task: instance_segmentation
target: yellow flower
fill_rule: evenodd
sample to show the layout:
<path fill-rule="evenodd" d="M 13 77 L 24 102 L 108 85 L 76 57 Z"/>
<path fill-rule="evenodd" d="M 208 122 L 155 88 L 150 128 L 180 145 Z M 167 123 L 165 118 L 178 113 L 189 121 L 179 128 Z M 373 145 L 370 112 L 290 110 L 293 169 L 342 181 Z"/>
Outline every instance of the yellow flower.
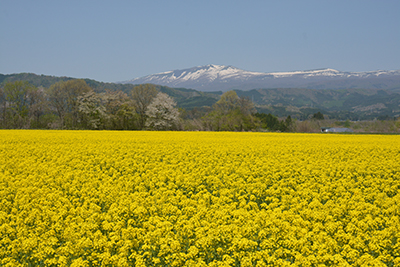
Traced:
<path fill-rule="evenodd" d="M 93 265 L 134 266 L 164 265 L 183 266 L 230 266 L 238 263 L 244 266 L 334 265 L 341 266 L 395 266 L 399 264 L 398 254 L 400 195 L 400 139 L 396 136 L 201 132 L 28 131 L 4 130 L 0 132 L 0 266 L 33 265 L 86 266 Z"/>

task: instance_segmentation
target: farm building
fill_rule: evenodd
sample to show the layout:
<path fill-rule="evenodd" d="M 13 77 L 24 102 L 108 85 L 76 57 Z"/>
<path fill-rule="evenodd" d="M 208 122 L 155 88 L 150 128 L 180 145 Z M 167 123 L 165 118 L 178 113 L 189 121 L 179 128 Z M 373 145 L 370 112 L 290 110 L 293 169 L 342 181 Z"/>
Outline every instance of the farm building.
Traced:
<path fill-rule="evenodd" d="M 328 127 L 321 127 L 321 132 L 327 133 L 330 132 L 334 133 L 345 132 L 352 132 L 354 131 L 348 128 L 344 128 Z"/>

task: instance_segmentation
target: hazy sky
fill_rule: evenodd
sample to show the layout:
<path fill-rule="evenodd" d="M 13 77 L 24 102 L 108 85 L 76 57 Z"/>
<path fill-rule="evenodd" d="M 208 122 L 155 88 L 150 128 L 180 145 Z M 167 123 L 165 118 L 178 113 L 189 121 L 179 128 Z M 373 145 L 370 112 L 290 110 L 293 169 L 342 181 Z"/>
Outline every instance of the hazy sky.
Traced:
<path fill-rule="evenodd" d="M 400 70 L 400 1 L 375 0 L 295 1 L 258 1 L 186 0 L 139 1 L 35 0 L 0 0 L 0 73 L 5 74 L 28 72 L 39 74 L 85 78 L 109 82 L 122 81 L 155 73 L 210 64 L 230 65 L 246 70 L 263 72 L 305 70 L 323 68 L 332 68 L 343 71 Z"/>

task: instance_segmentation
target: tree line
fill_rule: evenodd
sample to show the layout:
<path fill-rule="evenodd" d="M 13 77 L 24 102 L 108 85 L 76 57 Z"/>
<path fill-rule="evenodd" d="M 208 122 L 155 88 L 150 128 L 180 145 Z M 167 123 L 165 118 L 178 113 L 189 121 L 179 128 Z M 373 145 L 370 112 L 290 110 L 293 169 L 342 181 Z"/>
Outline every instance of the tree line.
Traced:
<path fill-rule="evenodd" d="M 102 92 L 97 92 L 82 79 L 56 82 L 47 88 L 36 87 L 25 81 L 19 81 L 4 83 L 0 88 L 0 129 L 75 129 L 120 130 L 199 130 L 222 131 L 246 131 L 257 130 L 261 128 L 273 131 L 294 131 L 294 124 L 289 115 L 284 121 L 270 114 L 263 114 L 257 113 L 253 102 L 245 97 L 238 97 L 235 91 L 226 91 L 212 107 L 206 107 L 189 110 L 178 108 L 175 101 L 168 95 L 159 91 L 156 86 L 151 84 L 133 85 L 129 93 L 116 90 L 106 90 Z"/>

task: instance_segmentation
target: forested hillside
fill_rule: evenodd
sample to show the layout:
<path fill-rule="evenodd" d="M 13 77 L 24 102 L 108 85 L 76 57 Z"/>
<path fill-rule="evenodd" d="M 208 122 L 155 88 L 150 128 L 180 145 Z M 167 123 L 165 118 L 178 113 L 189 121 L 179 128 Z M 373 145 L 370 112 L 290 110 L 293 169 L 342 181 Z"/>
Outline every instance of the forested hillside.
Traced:
<path fill-rule="evenodd" d="M 257 89 L 246 91 L 236 90 L 237 94 L 252 99 L 256 106 L 258 111 L 264 113 L 272 113 L 280 117 L 290 115 L 295 118 L 306 119 L 311 115 L 320 111 L 328 115 L 332 118 L 344 120 L 348 119 L 353 120 L 371 120 L 383 117 L 390 117 L 392 118 L 400 116 L 400 94 L 391 91 L 375 89 L 360 89 L 320 90 L 296 88 L 280 88 L 276 89 Z"/>
<path fill-rule="evenodd" d="M 284 121 L 289 115 L 292 119 L 303 121 L 313 118 L 314 114 L 320 112 L 324 114 L 326 118 L 334 119 L 343 121 L 348 120 L 356 121 L 360 120 L 389 119 L 393 120 L 400 116 L 400 94 L 393 91 L 374 89 L 359 89 L 321 90 L 298 88 L 278 88 L 274 89 L 255 89 L 247 91 L 235 90 L 238 98 L 246 99 L 254 104 L 254 112 L 270 114 Z M 69 85 L 76 83 L 77 79 L 66 77 L 58 77 L 25 73 L 4 75 L 0 74 L 0 83 L 2 110 L 2 128 L 23 127 L 21 126 L 5 126 L 4 121 L 7 116 L 11 116 L 10 112 L 13 100 L 10 96 L 6 96 L 4 89 L 6 85 L 18 82 L 24 82 L 27 105 L 31 105 L 29 109 L 30 115 L 36 118 L 36 126 L 22 126 L 26 127 L 42 128 L 51 127 L 62 127 L 51 122 L 62 119 L 60 113 L 54 105 L 54 98 L 50 97 L 55 88 L 62 84 L 66 88 L 60 90 L 68 91 Z M 166 86 L 152 85 L 158 92 L 165 93 L 175 101 L 176 107 L 181 109 L 180 115 L 183 120 L 191 120 L 195 126 L 184 127 L 191 129 L 204 129 L 211 126 L 207 119 L 217 101 L 221 98 L 222 92 L 205 92 L 184 88 L 171 88 Z M 119 98 L 127 109 L 133 109 L 131 93 L 135 85 L 130 84 L 110 83 L 99 82 L 91 79 L 79 79 L 80 83 L 84 82 L 86 90 L 91 91 L 102 100 L 95 100 L 103 105 L 111 98 Z M 123 129 L 137 129 L 137 126 L 117 126 Z M 33 111 L 33 109 L 42 109 L 42 111 Z M 221 128 L 215 124 L 213 128 Z M 71 107 L 68 111 L 73 114 Z M 76 127 L 63 125 L 63 127 Z M 27 91 L 31 92 L 29 97 Z M 77 116 L 76 111 L 73 117 Z M 31 87 L 35 89 L 25 89 Z"/>
<path fill-rule="evenodd" d="M 222 92 L 218 92 L 210 93 L 198 91 L 193 89 L 179 88 L 171 88 L 166 86 L 154 85 L 158 90 L 165 93 L 174 98 L 174 99 L 179 107 L 191 109 L 195 107 L 212 106 L 219 98 Z M 38 75 L 30 73 L 22 73 L 18 74 L 12 74 L 6 75 L 0 74 L 0 84 L 4 84 L 8 82 L 21 81 L 25 81 L 34 86 L 48 88 L 55 83 L 64 81 L 75 80 L 75 78 L 67 77 L 61 77 L 42 75 Z M 106 91 L 121 91 L 127 94 L 129 94 L 134 85 L 130 84 L 110 83 L 99 82 L 91 79 L 81 79 L 97 93 L 102 93 Z"/>

